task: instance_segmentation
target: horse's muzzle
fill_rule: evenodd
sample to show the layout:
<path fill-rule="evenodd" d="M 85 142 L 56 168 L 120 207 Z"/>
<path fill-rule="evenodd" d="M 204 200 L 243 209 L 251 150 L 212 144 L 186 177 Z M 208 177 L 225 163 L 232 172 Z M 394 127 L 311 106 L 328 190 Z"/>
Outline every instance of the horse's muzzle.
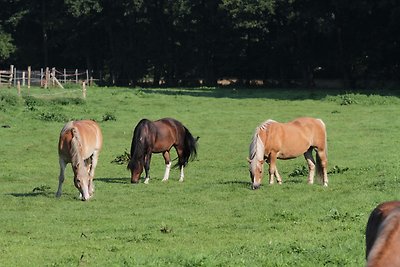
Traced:
<path fill-rule="evenodd" d="M 252 189 L 255 190 L 260 188 L 260 184 L 258 183 L 253 183 L 252 185 Z"/>

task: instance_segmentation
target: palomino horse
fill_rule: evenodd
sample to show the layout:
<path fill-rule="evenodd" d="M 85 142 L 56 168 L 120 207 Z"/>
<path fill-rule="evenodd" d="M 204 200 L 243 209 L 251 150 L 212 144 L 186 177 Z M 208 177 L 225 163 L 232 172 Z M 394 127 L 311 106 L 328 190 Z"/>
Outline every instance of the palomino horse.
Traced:
<path fill-rule="evenodd" d="M 149 182 L 150 176 L 149 172 L 152 153 L 162 153 L 165 161 L 166 167 L 163 181 L 168 181 L 171 165 L 170 154 L 170 150 L 173 146 L 175 148 L 178 156 L 178 163 L 174 166 L 179 166 L 181 172 L 179 181 L 183 182 L 184 176 L 183 168 L 187 165 L 189 160 L 193 160 L 197 154 L 197 139 L 195 139 L 187 128 L 180 122 L 171 118 L 164 118 L 153 122 L 143 118 L 135 127 L 131 145 L 130 160 L 127 168 L 131 170 L 131 182 L 137 184 L 144 167 L 146 176 L 144 183 L 146 184 Z"/>
<path fill-rule="evenodd" d="M 269 119 L 256 128 L 249 150 L 249 165 L 250 175 L 252 182 L 252 188 L 255 189 L 259 188 L 262 180 L 263 172 L 263 166 L 265 159 L 269 164 L 269 183 L 274 184 L 274 176 L 276 176 L 277 181 L 280 185 L 282 181 L 277 169 L 276 164 L 276 159 L 290 159 L 295 158 L 303 154 L 308 164 L 309 171 L 308 180 L 308 184 L 313 184 L 315 171 L 316 166 L 319 177 L 323 177 L 323 185 L 328 186 L 327 167 L 327 138 L 325 125 L 323 121 L 319 119 L 309 118 L 299 118 L 287 123 L 280 123 Z M 316 160 L 315 162 L 312 153 L 316 149 Z"/>
<path fill-rule="evenodd" d="M 382 203 L 373 210 L 369 217 L 366 229 L 366 251 L 367 267 L 381 267 L 400 266 L 400 201 L 391 201 Z"/>
<path fill-rule="evenodd" d="M 58 191 L 55 196 L 60 197 L 62 192 L 62 185 L 64 181 L 65 168 L 68 163 L 71 163 L 74 176 L 74 183 L 80 194 L 81 200 L 87 200 L 93 195 L 94 189 L 93 179 L 96 166 L 98 161 L 99 153 L 102 147 L 102 133 L 97 123 L 90 120 L 83 120 L 79 121 L 71 121 L 66 124 L 61 131 L 59 141 L 58 147 L 60 170 Z"/>

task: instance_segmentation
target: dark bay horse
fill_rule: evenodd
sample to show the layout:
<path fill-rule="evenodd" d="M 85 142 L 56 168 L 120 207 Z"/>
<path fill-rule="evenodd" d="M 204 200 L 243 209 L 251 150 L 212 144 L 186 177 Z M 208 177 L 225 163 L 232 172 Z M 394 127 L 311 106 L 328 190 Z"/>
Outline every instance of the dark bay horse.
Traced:
<path fill-rule="evenodd" d="M 383 267 L 400 266 L 400 201 L 391 201 L 379 204 L 371 213 L 366 228 L 366 251 L 367 267 Z"/>
<path fill-rule="evenodd" d="M 166 167 L 163 182 L 168 180 L 171 166 L 170 151 L 173 146 L 175 148 L 178 156 L 178 163 L 174 166 L 179 166 L 181 171 L 179 181 L 183 182 L 184 176 L 183 168 L 188 164 L 189 160 L 195 159 L 197 152 L 197 141 L 198 137 L 194 138 L 188 129 L 180 122 L 171 118 L 165 118 L 155 121 L 151 121 L 147 119 L 142 119 L 135 127 L 131 145 L 130 158 L 127 168 L 131 170 L 131 182 L 137 184 L 144 167 L 146 176 L 144 183 L 146 184 L 149 182 L 150 176 L 149 170 L 152 153 L 162 153 L 165 161 Z"/>
<path fill-rule="evenodd" d="M 325 123 L 321 119 L 308 118 L 299 118 L 287 123 L 280 123 L 269 119 L 256 128 L 249 150 L 249 167 L 253 190 L 259 188 L 262 180 L 263 172 L 263 165 L 266 160 L 269 165 L 269 183 L 274 184 L 274 176 L 276 176 L 277 181 L 280 185 L 282 181 L 277 169 L 276 164 L 276 159 L 290 159 L 295 158 L 303 154 L 308 164 L 309 171 L 308 180 L 308 184 L 313 184 L 315 172 L 315 168 L 319 177 L 323 178 L 323 185 L 328 186 L 327 167 L 327 137 Z M 314 160 L 312 153 L 316 149 L 316 160 Z"/>
<path fill-rule="evenodd" d="M 58 147 L 60 171 L 58 191 L 55 196 L 60 197 L 62 192 L 62 187 L 65 177 L 65 169 L 67 164 L 71 163 L 74 176 L 74 183 L 80 194 L 80 198 L 83 200 L 87 200 L 94 195 L 94 185 L 93 181 L 95 169 L 97 165 L 99 154 L 102 147 L 102 133 L 97 123 L 90 120 L 83 120 L 79 121 L 71 121 L 66 124 L 61 131 L 59 139 Z"/>

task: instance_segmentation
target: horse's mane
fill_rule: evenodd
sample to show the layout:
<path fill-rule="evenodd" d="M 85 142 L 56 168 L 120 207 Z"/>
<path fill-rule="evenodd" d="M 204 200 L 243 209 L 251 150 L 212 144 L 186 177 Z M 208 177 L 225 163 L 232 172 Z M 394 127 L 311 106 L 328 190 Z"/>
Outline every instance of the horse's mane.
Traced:
<path fill-rule="evenodd" d="M 268 131 L 269 126 L 270 124 L 276 122 L 273 120 L 269 119 L 264 122 L 258 126 L 255 130 L 255 132 L 252 141 L 250 145 L 249 154 L 249 158 L 251 162 L 252 168 L 253 169 L 255 169 L 255 163 L 256 165 L 258 161 L 260 161 L 264 160 L 264 151 L 265 149 L 264 144 L 259 135 L 260 131 Z M 255 158 L 257 160 L 252 160 Z"/>
<path fill-rule="evenodd" d="M 71 131 L 72 136 L 71 143 L 70 151 L 72 164 L 74 166 L 82 160 L 81 149 L 82 144 L 81 143 L 81 138 L 80 134 L 78 130 L 74 125 L 74 121 L 69 121 L 63 128 L 60 135 L 64 135 L 67 131 Z"/>
<path fill-rule="evenodd" d="M 387 253 L 393 253 L 393 251 L 389 249 L 393 242 L 395 242 L 398 237 L 395 233 L 400 231 L 400 208 L 395 208 L 391 213 L 382 223 L 379 227 L 377 237 L 368 256 L 369 261 L 378 262 L 388 257 Z"/>
<path fill-rule="evenodd" d="M 131 157 L 127 167 L 128 169 L 132 170 L 134 169 L 137 162 L 142 162 L 140 163 L 144 164 L 144 159 L 143 155 L 145 154 L 147 141 L 148 136 L 142 134 L 143 130 L 147 127 L 152 128 L 152 123 L 150 120 L 146 119 L 142 119 L 137 125 L 134 130 L 130 154 Z"/>

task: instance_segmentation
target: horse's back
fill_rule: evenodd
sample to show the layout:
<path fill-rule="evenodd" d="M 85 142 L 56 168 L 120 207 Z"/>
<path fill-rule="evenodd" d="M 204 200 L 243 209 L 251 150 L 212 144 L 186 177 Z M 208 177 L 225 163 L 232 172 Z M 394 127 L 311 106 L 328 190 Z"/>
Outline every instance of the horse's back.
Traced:
<path fill-rule="evenodd" d="M 293 158 L 306 152 L 311 147 L 325 148 L 326 138 L 325 125 L 321 120 L 312 118 L 302 117 L 286 123 L 282 123 L 271 121 L 265 131 L 260 131 L 260 137 L 265 139 L 265 145 L 268 150 L 275 151 L 279 151 L 278 158 L 284 159 Z"/>
<path fill-rule="evenodd" d="M 400 201 L 388 201 L 390 202 L 385 202 L 378 205 L 371 213 L 369 217 L 366 229 L 366 258 L 368 258 L 368 256 L 378 236 L 378 232 L 380 227 L 385 219 L 391 214 L 393 210 L 398 209 L 400 209 Z"/>
<path fill-rule="evenodd" d="M 78 130 L 83 144 L 89 150 L 101 150 L 103 140 L 101 131 L 99 126 L 95 121 L 89 120 L 82 120 L 80 121 L 75 121 L 74 124 L 74 128 L 75 126 Z"/>
<path fill-rule="evenodd" d="M 302 117 L 294 120 L 288 123 L 287 124 L 289 129 L 291 125 L 294 128 L 293 131 L 297 131 L 302 136 L 310 141 L 311 145 L 320 148 L 325 148 L 326 142 L 326 128 L 325 124 L 321 119 L 306 117 Z"/>
<path fill-rule="evenodd" d="M 71 121 L 66 124 L 61 131 L 60 135 L 59 144 L 59 155 L 69 162 L 71 160 L 69 156 L 71 145 L 71 141 L 73 137 L 78 135 L 79 142 L 81 143 L 83 156 L 86 158 L 90 156 L 95 150 L 100 151 L 102 147 L 103 140 L 101 131 L 99 125 L 95 122 L 91 120 L 81 120 L 79 121 Z"/>

